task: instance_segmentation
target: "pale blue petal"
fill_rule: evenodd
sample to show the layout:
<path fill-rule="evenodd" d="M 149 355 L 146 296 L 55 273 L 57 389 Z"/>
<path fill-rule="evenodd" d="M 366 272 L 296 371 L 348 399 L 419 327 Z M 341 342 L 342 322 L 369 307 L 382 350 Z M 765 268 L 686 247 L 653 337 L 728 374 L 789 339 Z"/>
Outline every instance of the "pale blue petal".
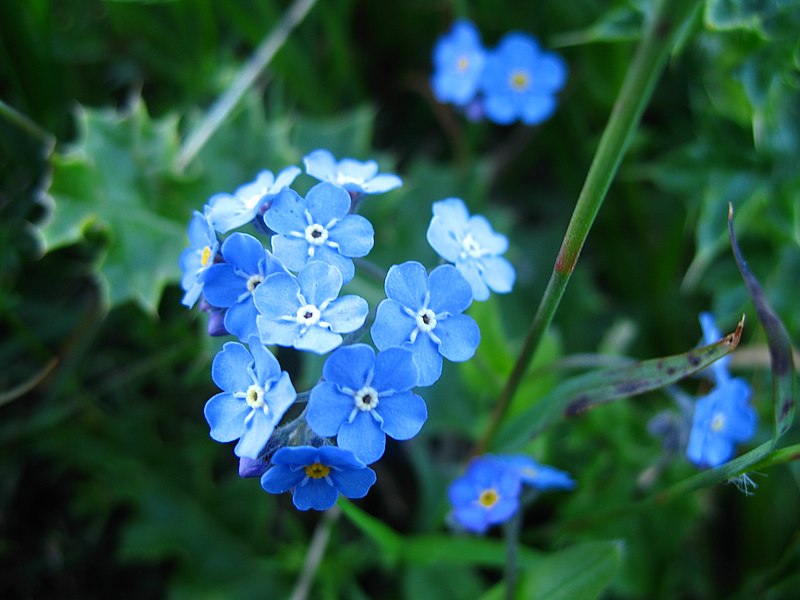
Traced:
<path fill-rule="evenodd" d="M 366 412 L 360 412 L 352 423 L 344 422 L 338 431 L 337 442 L 339 447 L 351 450 L 359 460 L 366 464 L 370 464 L 380 459 L 385 450 L 385 435 L 376 420 Z"/>
<path fill-rule="evenodd" d="M 421 263 L 414 261 L 409 261 L 398 265 L 393 265 L 388 271 L 385 282 L 385 289 L 387 297 L 416 312 L 424 307 L 428 288 L 428 278 L 427 271 Z"/>
<path fill-rule="evenodd" d="M 210 211 L 208 216 L 214 227 L 218 232 L 225 233 L 246 224 L 253 219 L 256 213 L 255 207 L 251 209 L 244 205 L 241 199 L 229 194 L 223 193 L 214 195 L 209 200 Z"/>
<path fill-rule="evenodd" d="M 372 385 L 379 393 L 386 391 L 404 392 L 415 386 L 418 378 L 418 368 L 413 359 L 413 354 L 408 349 L 393 347 L 380 352 L 376 357 Z"/>
<path fill-rule="evenodd" d="M 242 341 L 246 341 L 253 335 L 258 333 L 256 322 L 258 312 L 250 296 L 243 301 L 230 306 L 226 312 L 224 318 L 224 325 L 226 330 L 237 337 Z"/>
<path fill-rule="evenodd" d="M 445 312 L 452 315 L 460 313 L 470 306 L 474 297 L 470 284 L 458 270 L 451 265 L 441 265 L 432 271 L 429 278 L 430 298 L 429 308 L 437 314 Z"/>
<path fill-rule="evenodd" d="M 365 344 L 355 344 L 338 349 L 328 358 L 323 366 L 323 376 L 328 382 L 332 382 L 341 387 L 355 391 L 359 390 L 372 380 L 375 360 L 375 352 L 371 347 Z"/>
<path fill-rule="evenodd" d="M 353 396 L 340 391 L 335 383 L 328 381 L 317 384 L 312 390 L 309 399 L 306 417 L 308 424 L 316 434 L 325 437 L 333 437 L 338 433 L 341 426 L 348 418 L 355 406 Z"/>
<path fill-rule="evenodd" d="M 376 410 L 383 419 L 382 429 L 388 435 L 397 440 L 406 440 L 415 436 L 421 429 L 427 418 L 427 409 L 424 400 L 416 394 L 410 391 L 379 398 L 379 404 Z"/>
<path fill-rule="evenodd" d="M 374 232 L 372 224 L 365 218 L 359 215 L 348 215 L 329 230 L 329 240 L 339 245 L 339 253 L 346 257 L 362 257 L 367 255 L 373 247 L 374 241 Z"/>
<path fill-rule="evenodd" d="M 351 203 L 349 194 L 341 187 L 325 181 L 314 186 L 307 194 L 306 199 L 307 207 L 315 222 L 325 227 L 332 221 L 344 218 L 348 213 Z"/>
<path fill-rule="evenodd" d="M 255 289 L 253 294 L 255 306 L 262 315 L 270 320 L 284 316 L 296 316 L 297 310 L 301 307 L 299 296 L 300 288 L 296 278 L 288 274 L 279 273 L 269 276 L 259 285 Z"/>
<path fill-rule="evenodd" d="M 342 336 L 317 326 L 308 329 L 306 333 L 296 338 L 293 345 L 296 349 L 311 351 L 318 354 L 324 354 L 338 347 L 342 342 Z"/>
<path fill-rule="evenodd" d="M 371 334 L 374 344 L 381 350 L 394 346 L 399 346 L 410 340 L 411 333 L 416 329 L 416 322 L 414 318 L 406 313 L 402 305 L 392 299 L 385 299 L 378 306 L 375 319 L 371 329 Z"/>
<path fill-rule="evenodd" d="M 354 265 L 352 260 L 341 255 L 339 251 L 326 245 L 317 247 L 314 258 L 315 260 L 324 262 L 333 266 L 341 273 L 342 277 L 343 283 L 348 283 L 354 276 L 355 272 Z"/>
<path fill-rule="evenodd" d="M 490 289 L 497 293 L 507 293 L 512 290 L 515 282 L 516 275 L 515 270 L 509 261 L 502 257 L 484 257 L 482 260 L 483 269 L 482 274 L 484 281 Z"/>
<path fill-rule="evenodd" d="M 288 321 L 272 320 L 260 315 L 256 319 L 259 335 L 263 344 L 268 345 L 293 346 L 300 329 L 300 325 L 293 321 Z"/>
<path fill-rule="evenodd" d="M 363 183 L 361 187 L 366 193 L 373 194 L 384 193 L 401 186 L 403 181 L 396 175 L 386 173 L 388 174 L 380 174 Z"/>
<path fill-rule="evenodd" d="M 308 303 L 318 307 L 323 303 L 337 297 L 342 285 L 342 275 L 335 267 L 321 261 L 316 260 L 310 262 L 298 273 L 297 280 L 304 298 Z"/>
<path fill-rule="evenodd" d="M 567 67 L 565 62 L 559 55 L 552 53 L 543 53 L 537 57 L 535 68 L 535 80 L 534 84 L 543 91 L 552 92 L 556 92 L 564 86 L 567 76 Z"/>
<path fill-rule="evenodd" d="M 428 335 L 421 334 L 410 348 L 414 354 L 414 360 L 417 365 L 419 372 L 418 386 L 423 387 L 430 386 L 440 378 L 442 369 L 442 357 L 436 344 L 432 341 Z"/>
<path fill-rule="evenodd" d="M 473 296 L 474 300 L 481 301 L 487 300 L 490 294 L 489 289 L 486 283 L 483 279 L 481 271 L 478 268 L 474 260 L 470 259 L 466 261 L 456 263 L 456 267 L 459 271 L 469 283 L 472 289 Z"/>
<path fill-rule="evenodd" d="M 322 181 L 336 182 L 336 177 L 337 165 L 334 157 L 329 151 L 322 149 L 318 149 L 305 156 L 303 160 L 307 174 Z"/>
<path fill-rule="evenodd" d="M 542 122 L 551 116 L 557 107 L 557 101 L 555 97 L 550 95 L 534 95 L 530 94 L 526 96 L 524 104 L 520 108 L 520 120 L 527 125 L 534 125 Z"/>
<path fill-rule="evenodd" d="M 288 234 L 294 231 L 304 232 L 308 224 L 306 216 L 306 203 L 300 195 L 290 188 L 285 188 L 273 198 L 270 209 L 265 212 L 264 217 L 264 221 L 267 226 L 278 234 Z"/>
<path fill-rule="evenodd" d="M 247 338 L 250 350 L 254 360 L 255 370 L 256 377 L 260 385 L 264 386 L 267 382 L 278 379 L 281 375 L 281 370 L 279 362 L 269 349 L 261 343 L 257 333 L 252 336 Z"/>
<path fill-rule="evenodd" d="M 505 235 L 494 232 L 493 228 L 486 218 L 481 215 L 470 216 L 468 227 L 471 234 L 483 251 L 490 255 L 496 255 L 503 254 L 508 249 L 508 241 Z"/>
<path fill-rule="evenodd" d="M 332 302 L 322 313 L 322 319 L 330 323 L 332 331 L 338 333 L 349 333 L 355 331 L 363 325 L 369 312 L 369 306 L 365 299 L 355 295 L 347 295 Z"/>
<path fill-rule="evenodd" d="M 295 178 L 301 173 L 301 169 L 294 165 L 285 168 L 279 172 L 275 179 L 274 183 L 270 187 L 269 193 L 272 194 L 279 192 L 284 188 L 292 184 Z"/>
<path fill-rule="evenodd" d="M 517 108 L 513 97 L 509 94 L 495 94 L 491 96 L 487 96 L 484 100 L 484 110 L 487 117 L 492 121 L 499 124 L 506 125 L 511 123 L 516 119 L 517 113 Z"/>
<path fill-rule="evenodd" d="M 308 250 L 309 245 L 304 238 L 290 236 L 274 235 L 271 240 L 273 255 L 288 269 L 292 271 L 298 271 L 308 262 L 309 258 Z"/>
<path fill-rule="evenodd" d="M 244 433 L 241 437 L 234 450 L 236 456 L 256 459 L 267 443 L 274 430 L 274 422 L 259 409 L 248 423 Z"/>
<path fill-rule="evenodd" d="M 446 358 L 452 361 L 461 362 L 470 359 L 474 354 L 480 341 L 480 330 L 477 324 L 470 316 L 459 314 L 450 317 L 438 323 L 434 331 L 441 341 L 439 352 Z"/>
<path fill-rule="evenodd" d="M 243 400 L 236 398 L 230 393 L 223 392 L 215 395 L 208 400 L 204 408 L 204 415 L 211 429 L 210 436 L 218 442 L 230 442 L 239 438 L 245 431 L 244 421 L 251 409 Z"/>
<path fill-rule="evenodd" d="M 242 344 L 235 342 L 226 342 L 221 350 L 215 357 L 212 363 L 212 381 L 225 392 L 232 392 L 244 391 L 253 383 L 247 369 L 253 364 L 253 357 Z"/>

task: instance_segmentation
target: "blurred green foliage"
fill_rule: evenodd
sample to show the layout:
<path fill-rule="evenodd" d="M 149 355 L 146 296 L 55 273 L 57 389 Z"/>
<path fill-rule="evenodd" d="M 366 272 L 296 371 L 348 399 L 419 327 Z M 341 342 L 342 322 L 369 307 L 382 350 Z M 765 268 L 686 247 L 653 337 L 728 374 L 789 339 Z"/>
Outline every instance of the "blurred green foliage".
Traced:
<path fill-rule="evenodd" d="M 389 448 L 368 499 L 343 506 L 344 517 L 328 524 L 331 538 L 315 579 L 312 598 L 500 598 L 504 549 L 498 534 L 486 539 L 452 536 L 444 526 L 447 484 L 457 475 L 492 406 L 548 278 L 567 222 L 650 5 L 647 0 L 567 0 L 552 3 L 323 1 L 314 7 L 240 106 L 184 171 L 174 165 L 177 147 L 290 4 L 284 1 L 9 0 L 0 4 L 0 99 L 57 139 L 56 150 L 48 157 L 44 140 L 8 119 L 0 119 L 0 498 L 0 598 L 286 598 L 292 593 L 321 516 L 295 512 L 288 498 L 266 496 L 255 481 L 238 479 L 233 453 L 209 440 L 201 406 L 215 391 L 208 368 L 220 341 L 206 338 L 204 318 L 181 307 L 177 264 L 189 215 L 217 191 L 231 191 L 264 167 L 276 171 L 317 147 L 362 159 L 375 158 L 405 179 L 402 189 L 363 205 L 377 232 L 372 260 L 382 267 L 413 258 L 432 266 L 437 259 L 423 238 L 433 201 L 457 195 L 509 236 L 519 279 L 514 293 L 472 308 L 485 333 L 475 362 L 446 366 L 443 381 L 425 392 L 431 416 L 419 439 Z M 765 339 L 727 245 L 727 202 L 736 206 L 736 228 L 744 254 L 796 346 L 800 335 L 800 170 L 800 0 L 708 0 L 673 56 L 590 236 L 556 320 L 511 410 L 516 415 L 582 365 L 677 354 L 698 344 L 697 312 L 712 309 L 724 330 L 747 314 L 745 334 L 733 368 L 753 382 L 763 442 L 770 437 L 772 401 Z M 565 597 L 684 598 L 791 598 L 800 584 L 800 471 L 796 462 L 751 475 L 759 489 L 747 497 L 732 485 L 719 485 L 654 504 L 637 501 L 695 472 L 680 456 L 667 457 L 645 424 L 671 403 L 668 394 L 654 392 L 557 423 L 525 446 L 535 457 L 577 476 L 577 491 L 543 496 L 524 513 L 520 586 L 527 597 L 560 592 Z M 510 29 L 525 29 L 563 54 L 571 69 L 555 118 L 535 129 L 469 123 L 433 100 L 427 88 L 431 46 L 459 11 L 478 23 L 489 45 Z M 373 304 L 383 297 L 380 283 L 358 279 L 350 285 Z M 317 364 L 297 364 L 292 377 L 308 386 L 316 380 Z M 690 394 L 704 390 L 697 379 L 683 383 Z M 786 436 L 787 443 L 800 443 L 796 425 Z"/>

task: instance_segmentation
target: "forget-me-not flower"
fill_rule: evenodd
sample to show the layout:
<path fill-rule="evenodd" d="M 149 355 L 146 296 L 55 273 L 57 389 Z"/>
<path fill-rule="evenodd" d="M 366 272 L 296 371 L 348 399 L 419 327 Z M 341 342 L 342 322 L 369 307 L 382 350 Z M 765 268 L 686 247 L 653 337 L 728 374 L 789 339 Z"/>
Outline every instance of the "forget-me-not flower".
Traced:
<path fill-rule="evenodd" d="M 321 181 L 328 182 L 344 188 L 351 196 L 354 201 L 364 195 L 385 193 L 402 185 L 402 181 L 397 175 L 388 173 L 378 174 L 379 168 L 377 162 L 373 160 L 363 162 L 348 158 L 337 161 L 330 151 L 319 149 L 312 152 L 303 158 L 307 174 Z"/>
<path fill-rule="evenodd" d="M 288 273 L 271 275 L 258 286 L 254 294 L 255 305 L 260 314 L 256 320 L 262 343 L 269 345 L 293 346 L 299 350 L 306 350 L 321 354 L 327 353 L 341 344 L 343 333 L 351 333 L 363 325 L 369 310 L 366 300 L 356 295 L 338 296 L 342 284 L 342 275 L 335 267 L 320 261 L 312 261 L 302 268 L 296 277 Z"/>
<path fill-rule="evenodd" d="M 689 460 L 697 466 L 706 467 L 716 467 L 732 459 L 736 444 L 749 440 L 755 433 L 757 422 L 757 415 L 749 402 L 752 392 L 748 383 L 740 378 L 733 378 L 728 371 L 729 357 L 725 357 L 711 365 L 711 374 L 715 384 L 710 393 L 698 399 L 696 403 L 686 453 Z M 705 344 L 712 344 L 722 337 L 709 313 L 702 313 L 700 318 Z"/>
<path fill-rule="evenodd" d="M 521 477 L 517 471 L 491 455 L 474 458 L 468 466 L 465 474 L 451 483 L 448 490 L 448 497 L 453 509 L 452 514 L 456 522 L 466 529 L 476 533 L 483 533 L 492 525 L 506 521 L 518 510 L 521 485 Z"/>
<path fill-rule="evenodd" d="M 496 455 L 495 458 L 517 472 L 523 484 L 541 491 L 556 489 L 570 490 L 575 487 L 575 482 L 568 473 L 547 465 L 542 465 L 526 455 Z"/>
<path fill-rule="evenodd" d="M 439 102 L 452 103 L 458 106 L 467 106 L 476 96 L 484 65 L 486 53 L 481 43 L 480 35 L 476 27 L 470 21 L 462 20 L 456 22 L 448 33 L 438 39 L 433 50 L 434 72 L 431 79 L 431 87 L 434 95 Z"/>
<path fill-rule="evenodd" d="M 224 319 L 224 324 L 227 331 L 245 341 L 253 335 L 258 335 L 256 320 L 258 313 L 254 303 L 254 294 L 256 289 L 269 275 L 286 272 L 283 266 L 255 237 L 239 232 L 234 232 L 222 244 L 221 252 L 225 262 L 214 265 L 205 273 L 204 296 L 211 305 L 227 309 Z"/>
<path fill-rule="evenodd" d="M 513 288 L 515 277 L 515 269 L 502 255 L 508 247 L 507 237 L 494 232 L 486 218 L 480 215 L 470 216 L 464 202 L 457 198 L 450 198 L 433 203 L 433 217 L 427 231 L 427 240 L 433 248 L 442 258 L 453 263 L 470 284 L 475 299 L 481 301 L 488 299 L 490 290 L 499 293 L 507 293 Z"/>
<path fill-rule="evenodd" d="M 205 272 L 214 262 L 219 248 L 219 244 L 216 234 L 207 214 L 194 211 L 188 227 L 189 247 L 182 251 L 179 261 L 182 272 L 181 286 L 186 291 L 181 302 L 188 307 L 193 307 L 202 293 Z"/>
<path fill-rule="evenodd" d="M 374 244 L 374 232 L 371 223 L 360 215 L 348 214 L 350 207 L 350 196 L 342 187 L 323 181 L 312 188 L 304 198 L 287 187 L 275 197 L 271 207 L 264 215 L 264 223 L 276 233 L 272 238 L 272 252 L 289 270 L 298 271 L 310 261 L 322 261 L 336 267 L 341 273 L 346 284 L 354 275 L 353 257 L 362 257 L 368 254 Z"/>
<path fill-rule="evenodd" d="M 278 494 L 291 490 L 293 495 L 293 503 L 299 510 L 325 510 L 332 507 L 336 502 L 339 494 L 349 498 L 363 498 L 376 480 L 375 472 L 360 461 L 350 451 L 334 446 L 288 446 L 278 450 L 272 457 L 271 466 L 261 479 L 262 488 L 269 493 Z"/>
<path fill-rule="evenodd" d="M 301 171 L 297 166 L 290 166 L 279 172 L 276 177 L 270 170 L 260 171 L 255 180 L 239 187 L 232 195 L 225 193 L 216 194 L 209 199 L 209 218 L 215 229 L 221 233 L 225 233 L 250 222 L 265 210 L 270 200 L 279 192 L 290 185 Z"/>
<path fill-rule="evenodd" d="M 532 36 L 519 32 L 511 32 L 504 36 L 496 48 L 488 53 L 482 75 L 480 85 L 484 98 L 483 108 L 488 119 L 500 124 L 509 124 L 518 119 L 529 126 L 546 120 L 555 110 L 557 103 L 555 95 L 563 86 L 566 80 L 567 68 L 562 58 L 555 53 L 543 51 Z"/>
<path fill-rule="evenodd" d="M 386 276 L 385 287 L 387 298 L 379 304 L 371 331 L 374 343 L 381 351 L 397 345 L 412 350 L 419 372 L 418 386 L 431 386 L 441 375 L 442 357 L 458 362 L 465 361 L 472 357 L 480 341 L 479 327 L 472 318 L 461 313 L 472 303 L 472 291 L 468 282 L 453 265 L 441 265 L 428 274 L 424 266 L 414 261 L 392 266 Z"/>
<path fill-rule="evenodd" d="M 220 442 L 239 440 L 234 451 L 237 456 L 256 459 L 267 443 L 276 426 L 286 411 L 296 399 L 296 393 L 288 374 L 281 370 L 277 360 L 256 336 L 250 338 L 250 349 L 237 342 L 227 342 L 216 356 L 212 364 L 212 379 L 223 391 L 210 398 L 205 406 L 204 413 L 211 429 L 210 434 L 213 439 Z"/>
<path fill-rule="evenodd" d="M 368 465 L 382 457 L 385 449 L 386 435 L 398 440 L 406 440 L 418 434 L 427 417 L 427 409 L 423 399 L 410 390 L 417 384 L 417 368 L 409 351 L 401 348 L 390 348 L 377 354 L 366 343 L 341 347 L 330 355 L 323 367 L 323 380 L 312 389 L 308 403 L 307 422 L 316 435 L 327 437 L 337 436 L 337 445 L 353 452 L 357 458 Z"/>

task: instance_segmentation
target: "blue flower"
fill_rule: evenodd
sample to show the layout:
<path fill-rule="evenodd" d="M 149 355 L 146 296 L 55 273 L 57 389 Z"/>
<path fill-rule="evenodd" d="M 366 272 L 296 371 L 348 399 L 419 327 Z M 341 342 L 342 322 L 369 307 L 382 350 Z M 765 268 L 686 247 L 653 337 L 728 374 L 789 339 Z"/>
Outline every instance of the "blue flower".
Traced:
<path fill-rule="evenodd" d="M 452 482 L 448 490 L 448 497 L 453 509 L 452 515 L 456 521 L 467 530 L 477 533 L 483 533 L 492 525 L 506 521 L 518 510 L 521 485 L 522 481 L 517 471 L 495 457 L 489 455 L 473 459 L 464 475 Z"/>
<path fill-rule="evenodd" d="M 211 305 L 227 309 L 224 319 L 224 324 L 227 331 L 245 341 L 253 335 L 258 335 L 256 320 L 258 313 L 254 303 L 254 294 L 257 287 L 270 275 L 277 273 L 286 273 L 283 265 L 266 250 L 258 239 L 247 234 L 235 232 L 223 242 L 221 250 L 225 262 L 211 266 L 205 274 L 204 296 Z"/>
<path fill-rule="evenodd" d="M 367 464 L 377 461 L 384 453 L 386 435 L 398 440 L 407 440 L 418 433 L 428 416 L 424 400 L 410 390 L 417 382 L 417 368 L 409 351 L 399 348 L 390 348 L 376 355 L 370 345 L 356 344 L 338 349 L 326 360 L 323 369 L 323 381 L 312 389 L 308 403 L 307 422 L 316 434 L 325 437 L 337 436 L 337 445 L 353 452 L 357 458 Z"/>
<path fill-rule="evenodd" d="M 484 108 L 487 118 L 499 124 L 509 124 L 518 119 L 529 126 L 542 122 L 554 112 L 557 103 L 555 95 L 564 85 L 568 71 L 562 58 L 554 53 L 542 51 L 534 38 L 524 33 L 513 32 L 505 35 L 496 48 L 488 54 L 481 79 L 480 86 L 484 94 Z"/>
<path fill-rule="evenodd" d="M 261 171 L 253 182 L 248 183 L 238 188 L 233 195 L 225 193 L 215 194 L 209 201 L 210 210 L 209 217 L 215 229 L 221 233 L 225 233 L 250 222 L 266 209 L 269 202 L 274 196 L 284 188 L 290 185 L 301 172 L 297 166 L 291 166 L 284 169 L 275 177 L 271 171 L 267 170 Z"/>
<path fill-rule="evenodd" d="M 215 441 L 224 442 L 239 440 L 234 451 L 237 456 L 256 459 L 267 443 L 280 419 L 296 399 L 296 393 L 288 374 L 281 371 L 278 361 L 255 336 L 250 339 L 250 350 L 238 342 L 227 342 L 216 356 L 212 364 L 212 379 L 223 391 L 209 399 L 205 406 L 204 413 L 211 429 L 210 435 Z"/>
<path fill-rule="evenodd" d="M 335 158 L 328 150 L 318 149 L 305 156 L 303 160 L 307 174 L 321 181 L 331 183 L 344 188 L 355 199 L 363 195 L 385 193 L 402 185 L 401 179 L 393 174 L 378 174 L 378 164 L 373 160 L 362 162 L 349 158 L 345 158 L 337 162 Z"/>
<path fill-rule="evenodd" d="M 702 467 L 716 467 L 728 461 L 733 457 L 736 444 L 748 441 L 755 433 L 757 422 L 757 414 L 748 401 L 753 393 L 748 383 L 741 378 L 733 378 L 727 370 L 728 360 L 723 359 L 712 364 L 711 371 L 715 385 L 710 393 L 698 399 L 695 405 L 686 453 L 689 460 L 696 465 Z M 704 312 L 700 317 L 706 344 L 714 343 L 721 337 L 710 314 Z"/>
<path fill-rule="evenodd" d="M 539 464 L 531 458 L 525 455 L 497 455 L 496 458 L 517 472 L 521 479 L 522 483 L 540 491 L 555 489 L 572 490 L 575 486 L 575 482 L 569 474 L 550 466 Z"/>
<path fill-rule="evenodd" d="M 449 102 L 459 106 L 465 106 L 472 102 L 478 91 L 478 87 L 486 56 L 477 28 L 470 21 L 462 20 L 456 22 L 450 31 L 438 39 L 433 50 L 434 73 L 431 79 L 431 88 L 436 99 L 445 103 Z"/>
<path fill-rule="evenodd" d="M 188 227 L 189 247 L 184 250 L 180 256 L 179 263 L 183 273 L 181 283 L 185 293 L 181 303 L 188 307 L 193 307 L 202 293 L 205 270 L 213 264 L 219 247 L 219 243 L 215 231 L 206 214 L 194 211 Z"/>
<path fill-rule="evenodd" d="M 443 356 L 449 360 L 459 362 L 467 360 L 472 357 L 480 341 L 480 332 L 478 326 L 472 318 L 461 313 L 472 303 L 472 290 L 462 275 L 452 265 L 443 265 L 435 269 L 428 275 L 424 266 L 417 262 L 411 261 L 390 267 L 385 282 L 386 299 L 379 304 L 371 332 L 374 343 L 381 350 L 399 345 L 412 351 L 419 370 L 418 386 L 432 385 L 441 375 Z"/>
<path fill-rule="evenodd" d="M 340 345 L 343 339 L 340 334 L 353 332 L 363 325 L 369 310 L 366 300 L 358 296 L 350 295 L 337 298 L 342 285 L 342 275 L 335 267 L 319 261 L 313 261 L 303 267 L 296 277 L 287 273 L 271 275 L 256 288 L 254 295 L 255 306 L 260 313 L 256 320 L 262 343 L 294 347 L 300 350 L 307 350 L 320 354 L 326 353 Z"/>
<path fill-rule="evenodd" d="M 371 223 L 361 216 L 348 214 L 350 207 L 350 197 L 344 189 L 331 183 L 323 182 L 312 188 L 304 199 L 291 189 L 286 188 L 276 196 L 270 209 L 264 215 L 265 224 L 277 233 L 272 238 L 273 253 L 289 270 L 298 271 L 309 261 L 323 261 L 336 267 L 341 273 L 345 283 L 353 279 L 354 267 L 351 257 L 362 257 L 368 254 L 374 243 L 374 233 Z"/>
<path fill-rule="evenodd" d="M 261 484 L 264 490 L 270 493 L 279 494 L 291 490 L 293 495 L 293 503 L 299 510 L 325 510 L 335 505 L 339 494 L 349 498 L 363 498 L 376 480 L 375 472 L 363 464 L 350 451 L 334 446 L 315 447 L 311 446 L 283 447 L 273 455 L 271 462 L 273 466 L 261 477 Z"/>

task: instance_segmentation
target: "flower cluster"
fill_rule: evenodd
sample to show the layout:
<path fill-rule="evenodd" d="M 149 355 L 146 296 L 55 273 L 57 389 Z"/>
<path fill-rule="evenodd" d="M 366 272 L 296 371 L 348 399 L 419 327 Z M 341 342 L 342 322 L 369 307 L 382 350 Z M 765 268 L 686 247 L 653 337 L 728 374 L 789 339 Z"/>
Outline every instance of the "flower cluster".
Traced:
<path fill-rule="evenodd" d="M 741 378 L 733 378 L 728 372 L 730 357 L 726 356 L 710 366 L 711 376 L 714 386 L 710 393 L 698 399 L 695 405 L 686 453 L 687 458 L 696 465 L 702 467 L 716 467 L 730 460 L 733 456 L 736 444 L 748 441 L 755 433 L 758 417 L 749 402 L 752 393 L 749 384 Z M 711 344 L 722 338 L 711 313 L 701 313 L 700 319 L 705 344 Z"/>
<path fill-rule="evenodd" d="M 209 316 L 209 335 L 232 335 L 239 340 L 226 342 L 212 362 L 212 380 L 222 390 L 207 401 L 204 412 L 213 440 L 234 443 L 241 477 L 260 477 L 263 489 L 271 493 L 291 492 L 295 506 L 301 510 L 330 508 L 340 495 L 362 498 L 377 479 L 369 465 L 383 457 L 387 437 L 406 441 L 419 433 L 428 416 L 426 402 L 413 389 L 432 385 L 440 378 L 444 359 L 461 362 L 472 358 L 481 339 L 477 323 L 464 312 L 475 299 L 486 299 L 490 291 L 509 292 L 514 283 L 514 269 L 501 255 L 507 247 L 507 238 L 494 232 L 484 217 L 470 217 L 461 199 L 447 199 L 435 204 L 427 239 L 448 262 L 429 272 L 420 262 L 408 261 L 391 266 L 384 280 L 386 298 L 378 305 L 370 328 L 367 323 L 370 310 L 366 299 L 354 294 L 342 295 L 340 290 L 357 275 L 353 259 L 367 256 L 375 242 L 373 226 L 356 212 L 364 196 L 388 191 L 402 184 L 396 175 L 378 173 L 377 163 L 334 158 L 328 150 L 316 150 L 303 158 L 306 174 L 320 180 L 303 196 L 290 187 L 302 171 L 290 166 L 276 176 L 265 170 L 234 193 L 213 195 L 202 212 L 195 212 L 188 228 L 190 246 L 182 254 L 184 305 L 198 304 Z M 307 391 L 299 393 L 271 350 L 274 345 L 327 356 L 319 380 Z M 252 224 L 256 234 L 269 235 L 268 246 L 253 234 L 232 230 Z M 374 347 L 358 341 L 369 329 Z"/>
<path fill-rule="evenodd" d="M 474 533 L 483 533 L 492 525 L 505 522 L 520 509 L 521 493 L 524 486 L 540 491 L 553 490 L 572 490 L 576 484 L 569 474 L 549 466 L 539 464 L 528 456 L 522 455 L 493 455 L 487 454 L 473 459 L 468 466 L 465 474 L 451 483 L 448 492 L 449 499 L 453 508 L 452 517 L 459 526 Z"/>
<path fill-rule="evenodd" d="M 434 72 L 430 81 L 434 96 L 441 102 L 453 104 L 463 110 L 470 119 L 477 120 L 484 116 L 495 123 L 506 125 L 518 120 L 527 125 L 534 125 L 542 122 L 551 116 L 557 105 L 556 95 L 567 79 L 567 67 L 562 58 L 555 53 L 542 50 L 534 37 L 522 32 L 508 32 L 494 49 L 488 50 L 483 47 L 477 27 L 469 21 L 462 20 L 455 23 L 450 31 L 438 39 L 433 51 Z"/>

